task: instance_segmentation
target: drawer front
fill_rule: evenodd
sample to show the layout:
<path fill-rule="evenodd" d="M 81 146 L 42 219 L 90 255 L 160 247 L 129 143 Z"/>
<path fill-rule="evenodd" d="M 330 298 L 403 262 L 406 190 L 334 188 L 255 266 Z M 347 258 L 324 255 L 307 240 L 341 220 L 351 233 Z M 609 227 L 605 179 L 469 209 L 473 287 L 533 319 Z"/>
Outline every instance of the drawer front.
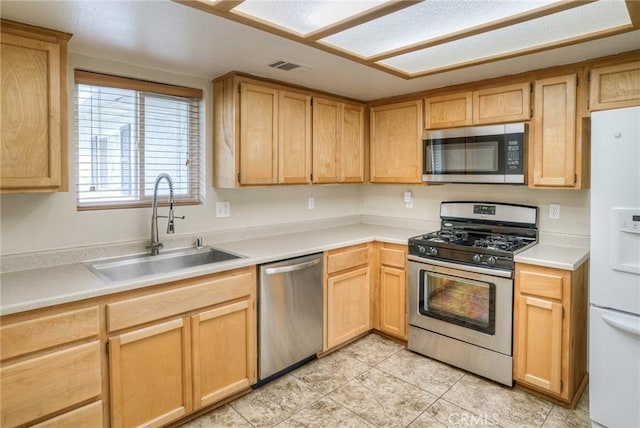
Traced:
<path fill-rule="evenodd" d="M 400 268 L 401 269 L 406 269 L 407 257 L 406 251 L 398 249 L 388 248 L 381 248 L 380 253 L 380 261 L 382 265 Z"/>
<path fill-rule="evenodd" d="M 87 427 L 98 428 L 103 426 L 103 401 L 98 401 L 87 405 L 63 414 L 35 425 L 33 425 L 33 428 L 83 428 Z"/>
<path fill-rule="evenodd" d="M 559 300 L 562 300 L 563 294 L 563 287 L 564 281 L 570 281 L 570 272 L 553 269 L 537 268 L 531 269 L 524 267 L 517 270 L 516 278 L 519 283 L 519 289 L 520 293 Z"/>
<path fill-rule="evenodd" d="M 368 264 L 368 256 L 369 250 L 367 245 L 363 247 L 351 248 L 344 250 L 338 250 L 338 252 L 330 252 L 327 257 L 327 274 L 330 274 L 363 265 Z"/>
<path fill-rule="evenodd" d="M 2 360 L 19 356 L 32 352 L 83 339 L 97 336 L 99 332 L 99 311 L 97 306 L 85 308 L 11 324 L 3 325 L 0 329 L 0 336 L 1 344 L 0 351 Z"/>
<path fill-rule="evenodd" d="M 256 286 L 255 279 L 255 267 L 243 270 L 194 280 L 185 281 L 185 286 L 181 288 L 147 295 L 107 305 L 108 332 L 110 332 L 183 313 L 200 308 L 245 296 L 252 295 Z"/>
<path fill-rule="evenodd" d="M 6 427 L 24 424 L 87 400 L 100 396 L 102 391 L 100 355 L 100 341 L 96 341 L 9 365 L 0 368 L 1 406 L 1 426 Z"/>

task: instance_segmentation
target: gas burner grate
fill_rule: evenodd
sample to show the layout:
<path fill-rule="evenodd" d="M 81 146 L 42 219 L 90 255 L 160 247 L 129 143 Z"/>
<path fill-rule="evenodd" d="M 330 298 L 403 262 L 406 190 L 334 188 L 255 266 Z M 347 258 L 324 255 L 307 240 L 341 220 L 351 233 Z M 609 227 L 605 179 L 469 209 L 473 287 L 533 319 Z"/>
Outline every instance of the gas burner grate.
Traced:
<path fill-rule="evenodd" d="M 491 235 L 481 239 L 479 239 L 474 242 L 473 247 L 489 249 L 494 250 L 509 251 L 513 251 L 527 244 L 523 238 L 517 236 L 497 235 Z"/>
<path fill-rule="evenodd" d="M 444 229 L 439 231 L 434 232 L 424 235 L 423 239 L 431 242 L 454 243 L 465 242 L 468 238 L 468 232 L 462 230 L 450 229 Z"/>

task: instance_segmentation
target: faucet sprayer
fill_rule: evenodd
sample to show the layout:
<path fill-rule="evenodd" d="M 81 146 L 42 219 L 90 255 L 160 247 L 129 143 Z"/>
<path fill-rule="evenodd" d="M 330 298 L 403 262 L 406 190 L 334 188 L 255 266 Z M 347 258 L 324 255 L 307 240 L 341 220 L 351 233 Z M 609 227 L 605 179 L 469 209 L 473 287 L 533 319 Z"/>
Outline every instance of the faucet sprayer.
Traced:
<path fill-rule="evenodd" d="M 157 221 L 158 217 L 168 218 L 167 229 L 167 234 L 173 234 L 175 230 L 174 221 L 175 218 L 184 219 L 184 216 L 179 217 L 175 217 L 173 211 L 174 195 L 172 178 L 166 173 L 161 173 L 156 177 L 153 196 L 152 206 L 151 229 L 151 243 L 145 247 L 151 250 L 151 255 L 158 255 L 161 248 L 163 248 L 163 244 L 159 242 L 158 226 Z M 169 186 L 169 211 L 168 216 L 157 216 L 157 195 L 159 184 L 162 179 L 166 179 Z"/>

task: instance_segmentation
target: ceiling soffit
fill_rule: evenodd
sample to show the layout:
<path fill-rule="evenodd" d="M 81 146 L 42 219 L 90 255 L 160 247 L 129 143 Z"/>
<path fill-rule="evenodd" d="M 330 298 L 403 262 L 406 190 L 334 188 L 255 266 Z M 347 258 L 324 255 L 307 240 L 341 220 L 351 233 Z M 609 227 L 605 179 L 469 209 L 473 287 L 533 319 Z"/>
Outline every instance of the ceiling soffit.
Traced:
<path fill-rule="evenodd" d="M 302 43 L 405 79 L 411 79 L 508 59 L 581 43 L 629 32 L 640 28 L 640 0 L 532 0 L 524 1 L 502 0 L 368 0 L 355 1 L 335 0 L 172 0 L 185 5 Z"/>

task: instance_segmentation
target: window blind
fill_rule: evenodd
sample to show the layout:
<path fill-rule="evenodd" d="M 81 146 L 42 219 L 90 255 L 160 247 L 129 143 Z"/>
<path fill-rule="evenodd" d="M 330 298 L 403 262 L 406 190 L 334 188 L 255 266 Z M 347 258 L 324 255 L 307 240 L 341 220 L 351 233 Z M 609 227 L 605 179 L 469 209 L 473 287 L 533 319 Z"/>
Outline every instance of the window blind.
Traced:
<path fill-rule="evenodd" d="M 201 203 L 204 199 L 202 189 L 200 118 L 201 90 L 161 84 L 75 70 L 75 103 L 76 133 L 77 209 L 125 208 L 151 205 L 156 177 L 163 172 L 172 176 L 175 204 L 190 204 Z M 169 191 L 166 182 L 161 182 L 158 192 L 162 197 L 159 201 L 167 202 Z"/>

